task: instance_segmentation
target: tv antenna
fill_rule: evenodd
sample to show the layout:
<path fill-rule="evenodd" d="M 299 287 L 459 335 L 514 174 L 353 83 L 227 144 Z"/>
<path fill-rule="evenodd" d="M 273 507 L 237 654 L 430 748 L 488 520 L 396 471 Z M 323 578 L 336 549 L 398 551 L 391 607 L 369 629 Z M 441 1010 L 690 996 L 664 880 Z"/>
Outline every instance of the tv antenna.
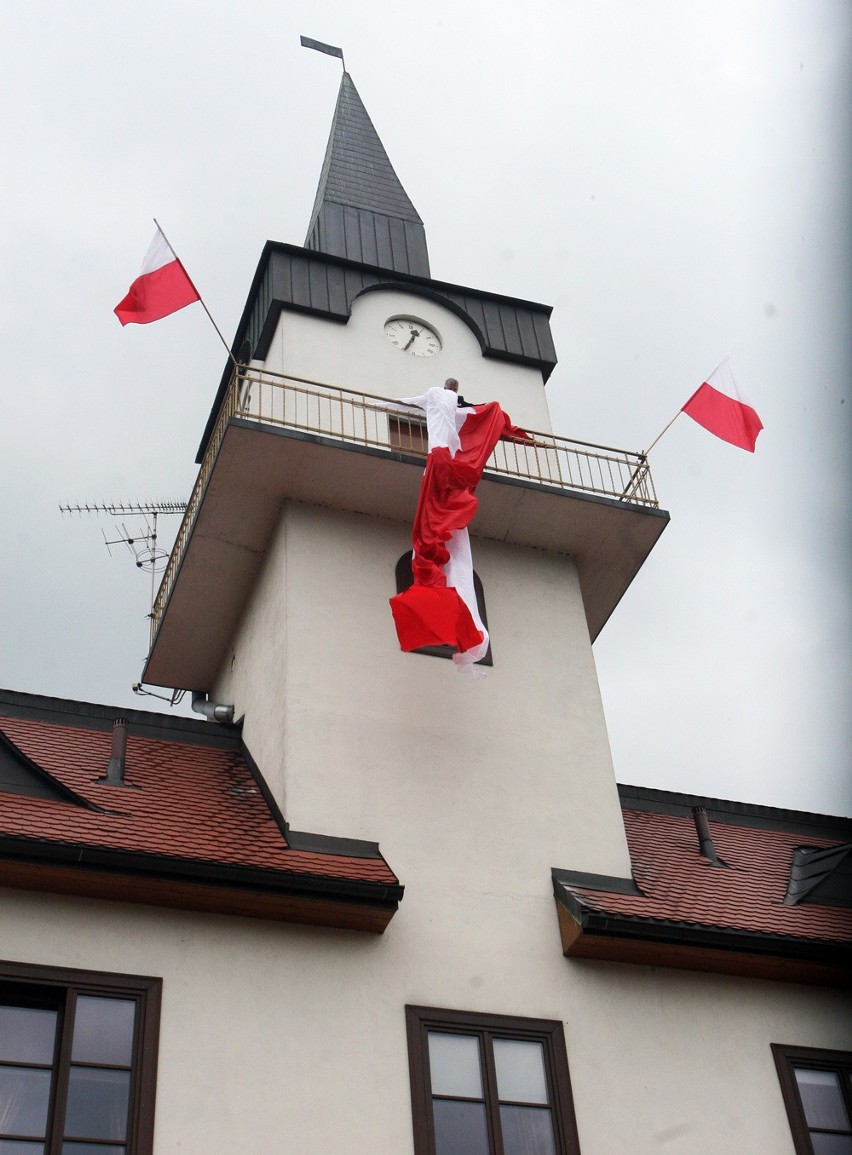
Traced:
<path fill-rule="evenodd" d="M 127 516 L 143 519 L 143 526 L 135 533 L 131 532 L 124 522 L 115 526 L 116 537 L 110 540 L 102 529 L 105 546 L 112 557 L 111 546 L 124 544 L 133 556 L 137 567 L 151 574 L 151 602 L 152 612 L 156 593 L 156 575 L 164 570 L 170 552 L 158 546 L 158 517 L 183 515 L 187 506 L 186 501 L 161 501 L 159 502 L 95 503 L 59 505 L 61 514 L 69 514 L 120 517 Z"/>

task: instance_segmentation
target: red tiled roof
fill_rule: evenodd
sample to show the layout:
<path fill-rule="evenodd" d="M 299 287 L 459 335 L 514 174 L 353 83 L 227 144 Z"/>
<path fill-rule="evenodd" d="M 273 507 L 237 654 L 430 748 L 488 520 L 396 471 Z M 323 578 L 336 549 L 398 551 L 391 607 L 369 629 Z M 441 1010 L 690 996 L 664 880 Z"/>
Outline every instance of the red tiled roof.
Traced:
<path fill-rule="evenodd" d="M 169 858 L 365 883 L 396 884 L 397 879 L 383 858 L 290 848 L 241 751 L 179 738 L 147 737 L 131 724 L 126 756 L 126 788 L 99 783 L 111 758 L 110 730 L 48 722 L 39 718 L 0 716 L 0 729 L 23 754 L 61 784 L 106 812 L 96 812 L 66 801 L 0 793 L 0 836 Z"/>
<path fill-rule="evenodd" d="M 829 847 L 843 841 L 794 831 L 710 821 L 717 854 L 727 868 L 714 867 L 700 854 L 693 818 L 643 810 L 624 809 L 623 816 L 638 894 L 620 893 L 566 881 L 566 888 L 586 909 L 635 919 L 713 929 L 797 938 L 828 943 L 852 943 L 852 909 L 808 903 L 784 907 L 794 848 L 801 846 Z"/>

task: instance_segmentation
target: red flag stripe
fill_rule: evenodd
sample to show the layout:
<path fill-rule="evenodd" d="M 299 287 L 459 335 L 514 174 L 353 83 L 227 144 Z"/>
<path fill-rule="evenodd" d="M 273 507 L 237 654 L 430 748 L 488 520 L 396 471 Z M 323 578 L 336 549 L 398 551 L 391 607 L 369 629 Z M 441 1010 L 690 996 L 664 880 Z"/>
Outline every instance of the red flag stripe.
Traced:
<path fill-rule="evenodd" d="M 708 382 L 704 382 L 683 407 L 682 411 L 715 436 L 749 452 L 754 452 L 757 437 L 763 426 L 757 413 L 751 406 L 718 390 Z"/>
<path fill-rule="evenodd" d="M 146 324 L 171 314 L 198 300 L 199 296 L 179 261 L 176 259 L 151 272 L 140 275 L 132 284 L 126 296 L 114 310 L 122 325 L 130 323 Z"/>
<path fill-rule="evenodd" d="M 132 284 L 126 296 L 114 310 L 122 325 L 133 323 L 145 324 L 162 318 L 200 299 L 195 287 L 158 226 L 144 259 L 140 275 Z"/>

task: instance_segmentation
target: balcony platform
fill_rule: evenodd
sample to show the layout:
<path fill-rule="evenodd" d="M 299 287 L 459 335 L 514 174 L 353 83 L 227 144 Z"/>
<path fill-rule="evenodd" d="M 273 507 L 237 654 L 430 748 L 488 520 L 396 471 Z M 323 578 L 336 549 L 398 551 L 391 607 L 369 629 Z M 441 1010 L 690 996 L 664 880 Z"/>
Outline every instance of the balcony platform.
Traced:
<path fill-rule="evenodd" d="M 154 609 L 151 650 L 142 678 L 147 684 L 205 691 L 212 685 L 264 557 L 283 501 L 292 500 L 412 523 L 425 459 L 422 455 L 379 443 L 355 444 L 341 428 L 329 434 L 272 423 L 237 400 L 246 393 L 235 389 L 231 411 L 223 411 L 219 436 L 208 448 L 209 461 L 202 469 Z M 597 636 L 665 527 L 670 516 L 647 497 L 650 477 L 644 477 L 644 499 L 631 500 L 576 490 L 564 478 L 559 485 L 499 471 L 499 466 L 485 472 L 477 490 L 480 505 L 470 535 L 572 555 L 576 559 L 591 639 Z M 643 458 L 620 463 L 634 471 L 648 468 Z"/>

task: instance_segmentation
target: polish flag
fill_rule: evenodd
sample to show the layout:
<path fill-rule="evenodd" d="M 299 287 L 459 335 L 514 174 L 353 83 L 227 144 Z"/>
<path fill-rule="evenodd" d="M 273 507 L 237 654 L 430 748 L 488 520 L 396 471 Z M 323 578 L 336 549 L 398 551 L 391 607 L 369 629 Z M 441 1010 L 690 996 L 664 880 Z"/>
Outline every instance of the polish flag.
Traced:
<path fill-rule="evenodd" d="M 449 645 L 456 650 L 452 658 L 461 669 L 469 669 L 488 652 L 489 637 L 478 610 L 473 579 L 473 568 L 468 529 L 479 504 L 474 492 L 488 459 L 500 438 L 529 438 L 527 433 L 513 425 L 497 402 L 458 408 L 456 392 L 436 387 L 421 397 L 404 399 L 404 403 L 425 409 L 429 448 L 413 530 L 412 586 L 390 600 L 400 646 L 405 652 L 431 645 Z"/>
<path fill-rule="evenodd" d="M 755 410 L 743 400 L 729 362 L 727 358 L 697 390 L 681 410 L 714 435 L 744 450 L 754 452 L 757 437 L 763 426 Z"/>
<path fill-rule="evenodd" d="M 127 294 L 114 311 L 123 326 L 129 323 L 147 324 L 171 314 L 200 299 L 199 295 L 159 227 L 144 259 L 140 275 L 132 284 Z"/>

